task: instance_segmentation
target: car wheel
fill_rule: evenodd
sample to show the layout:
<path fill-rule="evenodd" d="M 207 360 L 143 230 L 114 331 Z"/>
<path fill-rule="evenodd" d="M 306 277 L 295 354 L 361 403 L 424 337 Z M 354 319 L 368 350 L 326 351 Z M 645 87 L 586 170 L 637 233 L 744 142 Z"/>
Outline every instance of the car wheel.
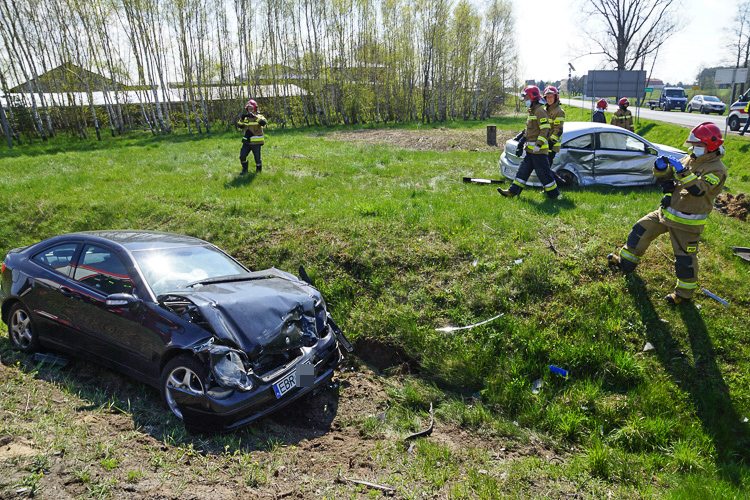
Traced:
<path fill-rule="evenodd" d="M 194 358 L 187 356 L 178 356 L 167 363 L 162 373 L 160 388 L 163 401 L 166 407 L 178 418 L 182 420 L 183 416 L 178 406 L 176 401 L 169 391 L 170 387 L 178 388 L 197 396 L 201 396 L 205 394 L 205 382 L 207 378 L 208 372 L 206 367 Z"/>
<path fill-rule="evenodd" d="M 692 113 L 693 110 L 691 105 L 688 105 L 687 107 L 687 111 L 688 113 Z"/>
<path fill-rule="evenodd" d="M 730 130 L 734 131 L 738 131 L 740 127 L 740 122 L 738 117 L 737 116 L 733 116 L 729 118 L 729 122 L 728 123 Z"/>
<path fill-rule="evenodd" d="M 34 352 L 38 347 L 38 335 L 32 319 L 27 309 L 21 303 L 17 303 L 10 309 L 8 328 L 9 338 L 14 347 L 25 353 Z"/>
<path fill-rule="evenodd" d="M 575 174 L 568 170 L 561 170 L 556 172 L 558 176 L 562 179 L 566 186 L 578 186 L 578 179 Z"/>
<path fill-rule="evenodd" d="M 699 110 L 699 111 L 701 114 L 705 114 L 705 111 L 703 106 L 701 106 Z"/>

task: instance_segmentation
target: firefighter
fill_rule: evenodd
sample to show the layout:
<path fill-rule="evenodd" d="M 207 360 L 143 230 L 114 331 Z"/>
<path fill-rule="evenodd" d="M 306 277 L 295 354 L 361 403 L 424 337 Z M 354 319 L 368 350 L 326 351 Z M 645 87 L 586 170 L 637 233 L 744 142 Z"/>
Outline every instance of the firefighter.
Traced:
<path fill-rule="evenodd" d="M 614 114 L 611 119 L 610 124 L 615 125 L 630 131 L 634 133 L 634 128 L 632 114 L 627 108 L 629 105 L 629 100 L 626 98 L 622 98 L 618 101 L 619 109 Z"/>
<path fill-rule="evenodd" d="M 264 136 L 263 127 L 268 123 L 264 116 L 258 113 L 258 105 L 256 101 L 251 99 L 247 101 L 245 108 L 245 112 L 237 123 L 237 127 L 244 130 L 243 142 L 240 153 L 240 158 L 242 169 L 240 175 L 247 174 L 249 162 L 247 160 L 248 155 L 252 152 L 256 166 L 256 173 L 262 172 L 261 147 L 264 143 Z"/>
<path fill-rule="evenodd" d="M 592 122 L 602 123 L 606 123 L 606 118 L 604 112 L 608 106 L 606 99 L 602 99 L 597 102 L 596 106 L 596 110 L 592 117 Z"/>
<path fill-rule="evenodd" d="M 515 197 L 523 190 L 532 171 L 534 171 L 542 184 L 545 192 L 548 197 L 553 199 L 559 197 L 559 190 L 551 172 L 548 156 L 549 146 L 548 139 L 551 128 L 548 115 L 541 102 L 542 97 L 538 86 L 530 85 L 523 90 L 521 97 L 528 109 L 529 115 L 526 122 L 525 134 L 526 142 L 525 148 L 526 152 L 515 178 L 508 190 L 498 188 L 498 192 L 505 197 Z"/>
<path fill-rule="evenodd" d="M 544 89 L 543 96 L 546 102 L 545 110 L 549 116 L 549 120 L 551 125 L 549 140 L 549 151 L 548 155 L 550 167 L 552 166 L 554 158 L 560 150 L 560 143 L 562 136 L 565 117 L 565 111 L 560 107 L 559 96 L 559 92 L 557 88 L 553 86 L 548 86 Z"/>
<path fill-rule="evenodd" d="M 618 254 L 608 254 L 608 262 L 625 272 L 634 271 L 651 242 L 660 234 L 669 233 L 675 257 L 675 270 L 677 282 L 674 292 L 666 295 L 665 300 L 672 305 L 691 300 L 697 287 L 699 268 L 697 254 L 702 232 L 713 207 L 714 199 L 722 191 L 728 171 L 721 160 L 724 154 L 723 140 L 720 128 L 711 122 L 705 122 L 692 129 L 686 143 L 692 146 L 691 153 L 680 160 L 666 156 L 658 157 L 654 165 L 653 174 L 661 182 L 664 193 L 660 208 L 637 221 L 628 236 L 625 245 Z"/>

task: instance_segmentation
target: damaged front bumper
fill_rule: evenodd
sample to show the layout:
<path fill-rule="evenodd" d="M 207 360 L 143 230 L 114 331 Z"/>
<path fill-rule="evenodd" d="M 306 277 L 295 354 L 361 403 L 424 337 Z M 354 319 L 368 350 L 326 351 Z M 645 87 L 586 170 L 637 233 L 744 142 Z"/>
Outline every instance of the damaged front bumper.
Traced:
<path fill-rule="evenodd" d="M 256 377 L 252 389 L 245 391 L 217 387 L 226 391 L 219 396 L 211 396 L 211 389 L 205 394 L 199 396 L 176 387 L 168 388 L 182 414 L 185 426 L 192 431 L 204 431 L 213 432 L 234 430 L 275 411 L 304 396 L 332 379 L 335 369 L 343 363 L 344 356 L 332 331 L 314 347 L 302 349 L 302 355 L 286 366 L 265 377 Z M 294 375 L 298 368 L 305 364 L 311 364 L 314 368 L 314 376 L 312 384 L 306 387 L 295 386 L 290 388 L 279 397 L 274 386 Z"/>

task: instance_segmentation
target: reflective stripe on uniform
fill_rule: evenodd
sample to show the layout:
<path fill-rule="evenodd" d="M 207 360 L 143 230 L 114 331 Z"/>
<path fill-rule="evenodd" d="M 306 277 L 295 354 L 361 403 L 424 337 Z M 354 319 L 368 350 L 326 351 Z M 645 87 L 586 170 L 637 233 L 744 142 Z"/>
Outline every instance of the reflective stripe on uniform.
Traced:
<path fill-rule="evenodd" d="M 710 214 L 688 214 L 677 210 L 671 207 L 668 207 L 662 210 L 663 215 L 668 219 L 676 222 L 688 225 L 705 225 L 706 221 Z"/>
<path fill-rule="evenodd" d="M 264 136 L 252 136 L 249 140 L 251 143 L 254 142 L 264 141 Z M 242 139 L 243 142 L 247 142 L 248 140 L 248 138 L 244 137 Z"/>
<path fill-rule="evenodd" d="M 557 185 L 555 181 L 553 180 L 552 182 L 545 185 L 544 186 L 544 190 L 547 191 L 551 191 L 557 188 Z"/>
<path fill-rule="evenodd" d="M 517 179 L 515 179 L 512 184 L 514 184 L 522 188 L 526 187 L 524 182 Z"/>
<path fill-rule="evenodd" d="M 620 252 L 620 256 L 636 264 L 638 264 L 641 260 L 641 258 L 634 255 L 623 248 Z"/>
<path fill-rule="evenodd" d="M 684 184 L 691 182 L 697 179 L 697 176 L 693 173 L 691 173 L 691 174 L 681 179 L 681 182 Z"/>
<path fill-rule="evenodd" d="M 678 279 L 677 282 L 677 288 L 679 288 L 688 289 L 688 290 L 697 288 L 697 282 L 693 283 L 687 283 Z"/>
<path fill-rule="evenodd" d="M 706 182 L 707 182 L 713 185 L 716 185 L 720 183 L 720 180 L 716 175 L 712 174 L 708 174 L 705 176 Z"/>

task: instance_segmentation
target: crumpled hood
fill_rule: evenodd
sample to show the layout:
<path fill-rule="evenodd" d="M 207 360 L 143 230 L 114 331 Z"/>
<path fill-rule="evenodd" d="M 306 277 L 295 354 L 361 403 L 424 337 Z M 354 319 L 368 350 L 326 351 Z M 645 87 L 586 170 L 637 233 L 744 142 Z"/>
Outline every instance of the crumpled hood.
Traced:
<path fill-rule="evenodd" d="M 183 297 L 193 302 L 212 327 L 219 338 L 231 340 L 252 358 L 263 353 L 280 351 L 300 347 L 316 337 L 316 318 L 315 303 L 324 304 L 318 290 L 290 274 L 272 268 L 267 270 L 225 278 L 226 281 L 209 283 L 172 291 L 169 295 Z"/>

